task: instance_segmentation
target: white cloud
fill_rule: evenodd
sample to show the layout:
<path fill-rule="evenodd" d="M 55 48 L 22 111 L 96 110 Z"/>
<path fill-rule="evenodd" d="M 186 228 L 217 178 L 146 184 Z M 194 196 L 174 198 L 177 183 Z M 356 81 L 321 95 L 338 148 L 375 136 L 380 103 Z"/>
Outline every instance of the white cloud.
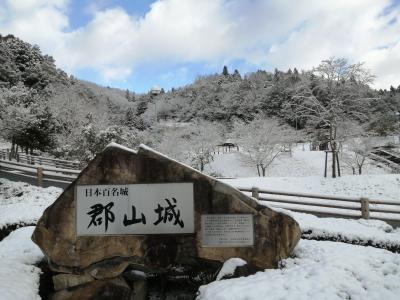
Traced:
<path fill-rule="evenodd" d="M 128 67 L 108 67 L 100 69 L 101 74 L 104 79 L 108 81 L 115 80 L 122 80 L 126 78 L 132 73 L 132 69 Z"/>
<path fill-rule="evenodd" d="M 367 64 L 378 76 L 376 87 L 400 83 L 400 60 L 399 56 L 400 28 L 400 15 L 399 6 L 383 13 L 391 0 L 301 0 L 294 2 L 290 0 L 250 0 L 246 1 L 224 0 L 161 0 L 152 4 L 149 12 L 141 18 L 131 15 L 121 8 L 102 9 L 103 5 L 97 6 L 91 5 L 90 10 L 93 15 L 91 20 L 85 27 L 70 31 L 67 12 L 68 0 L 9 0 L 6 5 L 0 6 L 0 30 L 3 34 L 10 32 L 30 42 L 39 44 L 45 52 L 53 55 L 60 66 L 70 72 L 82 68 L 96 69 L 105 79 L 116 80 L 129 76 L 137 65 L 147 63 L 168 63 L 203 62 L 207 64 L 224 63 L 237 59 L 260 66 L 275 66 L 282 69 L 291 67 L 306 68 L 317 65 L 321 60 L 330 56 L 344 56 L 353 61 L 366 60 Z"/>

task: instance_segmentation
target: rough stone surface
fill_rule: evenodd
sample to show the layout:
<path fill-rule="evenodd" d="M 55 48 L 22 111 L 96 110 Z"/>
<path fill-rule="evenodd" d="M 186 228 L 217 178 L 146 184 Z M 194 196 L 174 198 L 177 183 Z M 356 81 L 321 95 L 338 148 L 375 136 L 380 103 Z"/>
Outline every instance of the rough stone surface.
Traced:
<path fill-rule="evenodd" d="M 80 285 L 70 288 L 61 290 L 53 294 L 50 298 L 52 300 L 116 300 L 114 299 L 123 300 L 131 300 L 132 291 L 124 279 L 120 278 L 113 278 L 115 279 L 100 280 L 96 280 Z"/>
<path fill-rule="evenodd" d="M 71 287 L 83 284 L 94 280 L 94 278 L 88 275 L 84 275 L 66 274 L 59 274 L 52 277 L 53 282 L 55 291 L 57 291 Z"/>
<path fill-rule="evenodd" d="M 112 145 L 95 157 L 76 179 L 51 206 L 47 208 L 38 223 L 32 237 L 33 241 L 38 245 L 49 259 L 51 267 L 54 271 L 90 274 L 98 278 L 116 277 L 127 265 L 127 260 L 108 260 L 118 258 L 130 258 L 134 264 L 148 267 L 163 268 L 171 264 L 190 264 L 200 259 L 224 261 L 231 257 L 239 257 L 259 268 L 272 268 L 277 266 L 279 260 L 287 257 L 298 242 L 301 232 L 298 224 L 291 217 L 260 205 L 256 201 L 230 186 L 205 175 L 142 146 L 137 153 Z M 116 236 L 75 236 L 75 204 L 74 193 L 76 185 L 116 184 L 157 183 L 162 182 L 194 182 L 195 234 L 178 235 Z M 254 215 L 255 233 L 255 247 L 218 248 L 201 246 L 201 215 L 214 213 L 250 213 Z M 113 267 L 102 268 L 102 262 L 114 262 Z"/>
<path fill-rule="evenodd" d="M 147 295 L 147 282 L 144 280 L 138 280 L 133 282 L 133 291 L 132 300 L 145 300 L 148 298 Z"/>

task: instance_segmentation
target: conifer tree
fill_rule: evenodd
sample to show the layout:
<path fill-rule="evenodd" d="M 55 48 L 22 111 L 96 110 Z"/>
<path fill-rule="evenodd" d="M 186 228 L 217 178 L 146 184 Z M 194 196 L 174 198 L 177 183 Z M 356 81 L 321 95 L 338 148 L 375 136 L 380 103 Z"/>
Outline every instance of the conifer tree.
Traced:
<path fill-rule="evenodd" d="M 230 75 L 229 74 L 227 66 L 224 66 L 223 69 L 222 75 L 226 76 Z"/>

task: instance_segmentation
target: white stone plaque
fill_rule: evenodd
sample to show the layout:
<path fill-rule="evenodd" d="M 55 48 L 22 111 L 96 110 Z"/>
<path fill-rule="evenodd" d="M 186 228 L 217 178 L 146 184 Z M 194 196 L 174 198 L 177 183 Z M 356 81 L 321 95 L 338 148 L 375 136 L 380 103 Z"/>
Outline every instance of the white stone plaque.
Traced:
<path fill-rule="evenodd" d="M 87 185 L 77 186 L 76 191 L 76 229 L 78 236 L 87 235 L 123 235 L 130 234 L 134 235 L 151 234 L 179 234 L 194 233 L 194 216 L 193 183 L 163 183 L 161 184 L 141 184 L 119 185 Z"/>
<path fill-rule="evenodd" d="M 253 214 L 210 214 L 208 215 L 202 215 L 201 223 L 202 233 L 202 247 L 246 247 L 254 245 L 254 235 Z"/>

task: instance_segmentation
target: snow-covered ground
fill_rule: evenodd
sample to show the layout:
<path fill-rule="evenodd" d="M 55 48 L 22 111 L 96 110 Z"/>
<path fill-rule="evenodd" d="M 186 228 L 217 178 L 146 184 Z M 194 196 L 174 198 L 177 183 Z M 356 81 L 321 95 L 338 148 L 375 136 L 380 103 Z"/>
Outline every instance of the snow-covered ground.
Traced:
<path fill-rule="evenodd" d="M 11 147 L 11 143 L 8 142 L 0 138 L 0 149 L 6 149 Z"/>
<path fill-rule="evenodd" d="M 61 193 L 62 189 L 54 187 L 42 188 L 34 186 L 21 182 L 14 182 L 1 178 L 0 179 L 0 229 L 5 226 L 19 223 L 32 224 L 36 223 L 41 216 L 45 208 L 52 204 Z"/>
<path fill-rule="evenodd" d="M 291 216 L 298 222 L 304 236 L 311 239 L 329 239 L 345 241 L 350 243 L 359 244 L 368 244 L 380 247 L 396 247 L 400 249 L 400 228 L 395 229 L 384 221 L 376 220 L 329 218 L 320 218 L 310 214 L 300 213 L 290 211 L 283 209 L 275 208 L 275 209 Z"/>
<path fill-rule="evenodd" d="M 198 300 L 210 299 L 215 300 L 221 300 L 244 299 L 248 300 L 271 299 L 294 299 L 298 300 L 305 299 L 347 299 L 358 300 L 373 299 L 398 300 L 400 296 L 400 255 L 381 249 L 369 247 L 350 245 L 336 242 L 300 240 L 294 252 L 294 258 L 289 258 L 282 261 L 282 269 L 266 270 L 251 276 L 227 280 L 216 281 L 200 288 L 200 294 Z"/>
<path fill-rule="evenodd" d="M 31 226 L 18 229 L 14 231 L 8 236 L 0 242 L 0 300 L 30 300 L 41 299 L 38 293 L 39 289 L 39 277 L 41 270 L 37 267 L 33 265 L 38 262 L 44 257 L 40 249 L 31 240 L 31 236 L 35 227 Z"/>
<path fill-rule="evenodd" d="M 325 195 L 331 195 L 355 197 L 367 197 L 373 199 L 391 200 L 400 201 L 400 174 L 389 174 L 385 175 L 348 175 L 337 178 L 326 178 L 319 176 L 297 177 L 254 177 L 231 179 L 223 179 L 224 182 L 236 187 L 258 187 L 261 189 L 267 189 L 279 191 L 309 193 Z"/>
<path fill-rule="evenodd" d="M 267 170 L 266 177 L 288 177 L 323 176 L 324 172 L 325 155 L 325 151 L 310 151 L 308 144 L 299 144 L 292 149 L 292 156 L 289 152 L 282 153 L 276 158 Z M 216 154 L 213 162 L 207 165 L 205 169 L 207 173 L 215 173 L 220 175 L 220 177 L 251 177 L 258 176 L 256 167 L 247 165 L 243 161 L 243 153 L 235 151 L 234 152 Z M 363 169 L 363 174 L 373 175 L 386 174 L 390 174 L 391 170 L 384 166 L 380 165 L 368 158 Z M 353 170 L 343 164 L 341 167 L 341 173 L 344 175 L 351 175 Z M 330 172 L 331 159 L 329 155 L 328 164 L 328 177 Z"/>

